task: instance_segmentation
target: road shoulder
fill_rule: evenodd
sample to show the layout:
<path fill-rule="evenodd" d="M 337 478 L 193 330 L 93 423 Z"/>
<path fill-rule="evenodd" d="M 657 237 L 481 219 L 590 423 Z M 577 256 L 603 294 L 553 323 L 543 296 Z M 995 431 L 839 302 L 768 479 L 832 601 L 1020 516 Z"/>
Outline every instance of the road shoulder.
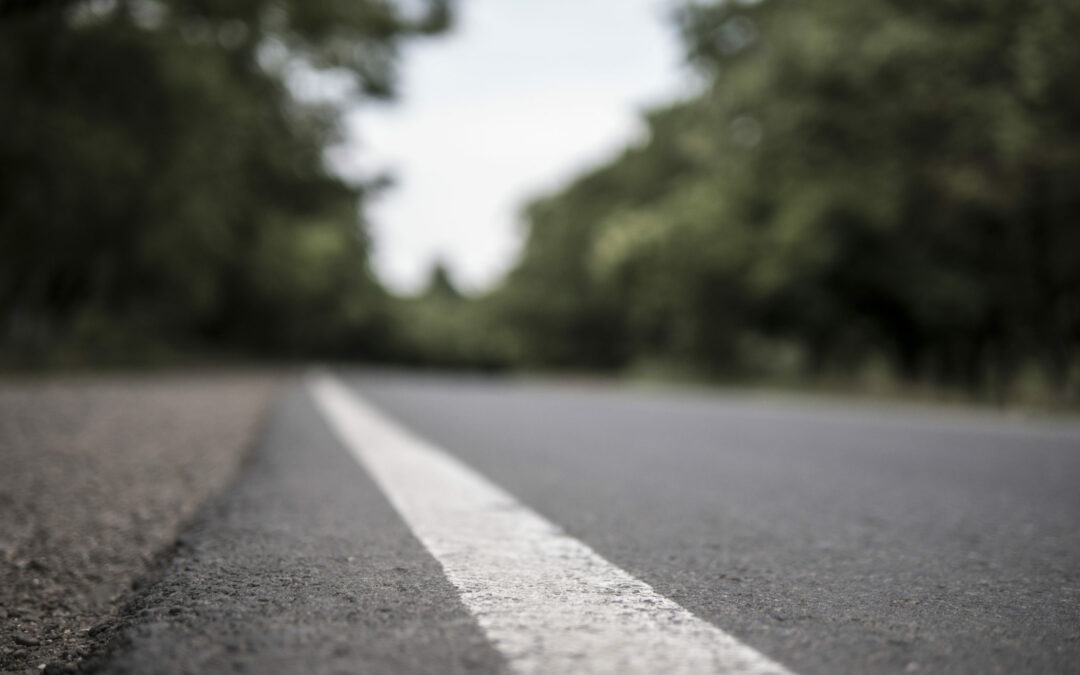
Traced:
<path fill-rule="evenodd" d="M 441 567 L 425 550 L 372 481 L 335 440 L 304 391 L 297 389 L 278 405 L 247 468 L 236 483 L 217 500 L 182 538 L 178 552 L 162 579 L 131 605 L 122 631 L 126 645 L 100 669 L 105 673 L 248 672 L 308 673 L 351 672 L 440 673 L 504 672 L 505 666 L 445 578 Z"/>
<path fill-rule="evenodd" d="M 83 376 L 0 382 L 0 617 L 0 672 L 60 672 L 73 669 L 99 646 L 111 622 L 167 558 L 178 533 L 206 502 L 233 480 L 269 402 L 284 379 L 273 373 L 218 373 L 214 374 L 155 374 Z"/>

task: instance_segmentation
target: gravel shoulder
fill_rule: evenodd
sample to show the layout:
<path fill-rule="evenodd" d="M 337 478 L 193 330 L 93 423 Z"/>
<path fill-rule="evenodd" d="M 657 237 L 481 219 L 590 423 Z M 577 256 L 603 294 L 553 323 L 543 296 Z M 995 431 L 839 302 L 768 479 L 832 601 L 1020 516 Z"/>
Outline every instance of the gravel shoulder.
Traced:
<path fill-rule="evenodd" d="M 268 405 L 286 378 L 271 373 L 215 373 L 211 374 L 119 375 L 0 381 L 0 647 L 0 672 L 74 671 L 108 636 L 111 623 L 166 560 L 179 532 L 198 510 L 234 478 Z"/>
<path fill-rule="evenodd" d="M 158 580 L 128 606 L 115 625 L 115 645 L 90 669 L 99 675 L 160 675 L 219 673 L 267 673 L 309 675 L 339 675 L 343 673 L 383 673 L 427 675 L 507 675 L 504 660 L 491 645 L 436 561 L 404 522 L 377 485 L 334 436 L 304 388 L 296 387 L 279 399 L 238 479 L 205 508 L 182 535 L 174 556 Z"/>

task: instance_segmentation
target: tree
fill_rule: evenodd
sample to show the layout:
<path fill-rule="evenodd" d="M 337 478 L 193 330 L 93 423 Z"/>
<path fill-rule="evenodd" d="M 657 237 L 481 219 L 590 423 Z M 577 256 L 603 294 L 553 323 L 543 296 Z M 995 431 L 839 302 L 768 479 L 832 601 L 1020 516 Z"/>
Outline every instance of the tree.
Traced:
<path fill-rule="evenodd" d="M 0 10 L 0 123 L 17 130 L 0 141 L 0 337 L 17 362 L 71 351 L 75 359 L 126 359 L 155 345 L 229 347 L 276 352 L 362 352 L 376 349 L 386 299 L 367 268 L 367 241 L 359 215 L 368 186 L 348 184 L 327 170 L 322 152 L 337 139 L 338 106 L 296 99 L 288 84 L 297 78 L 331 78 L 350 99 L 390 96 L 395 78 L 396 46 L 403 38 L 441 31 L 449 22 L 446 0 L 429 0 L 416 12 L 416 3 L 241 0 L 190 2 L 154 0 L 97 0 L 31 4 L 8 1 Z"/>
<path fill-rule="evenodd" d="M 1012 380 L 1017 369 L 1036 360 L 1061 389 L 1076 375 L 1080 322 L 1080 249 L 1073 217 L 1080 197 L 1071 189 L 1080 171 L 1080 97 L 1076 92 L 1080 53 L 1071 32 L 1080 27 L 1080 2 L 952 0 L 931 5 L 892 0 L 863 2 L 770 0 L 763 2 L 692 2 L 682 6 L 676 20 L 704 86 L 699 96 L 649 115 L 649 139 L 530 207 L 526 249 L 503 289 L 504 313 L 516 326 L 524 359 L 559 360 L 545 353 L 553 349 L 599 367 L 660 358 L 710 373 L 751 374 L 781 361 L 810 374 L 854 373 L 876 359 L 885 358 L 902 377 L 979 388 Z M 604 317 L 603 350 L 568 328 L 582 317 Z"/>
<path fill-rule="evenodd" d="M 433 265 L 431 271 L 424 295 L 430 298 L 435 298 L 448 301 L 462 300 L 463 296 L 457 288 L 450 277 L 449 271 L 445 263 L 440 260 Z"/>

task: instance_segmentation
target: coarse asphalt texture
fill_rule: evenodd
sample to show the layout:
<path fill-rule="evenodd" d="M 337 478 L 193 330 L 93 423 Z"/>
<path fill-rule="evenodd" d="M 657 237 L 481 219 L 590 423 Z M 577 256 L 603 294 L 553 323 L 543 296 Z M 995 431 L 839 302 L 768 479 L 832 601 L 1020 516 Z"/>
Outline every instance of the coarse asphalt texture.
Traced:
<path fill-rule="evenodd" d="M 208 500 L 223 490 L 237 470 L 269 401 L 286 378 L 281 373 L 226 371 L 205 372 L 96 374 L 11 378 L 0 381 L 0 672 L 54 673 L 72 670 L 109 638 L 108 629 L 144 584 L 156 577 L 178 534 Z"/>
<path fill-rule="evenodd" d="M 305 391 L 298 388 L 279 405 L 246 472 L 181 540 L 178 553 L 164 578 L 131 608 L 127 647 L 100 671 L 106 673 L 431 673 L 502 672 L 502 659 L 486 641 L 436 562 L 424 550 L 366 474 L 333 437 Z"/>
<path fill-rule="evenodd" d="M 799 673 L 981 672 L 1068 673 L 1080 664 L 1080 428 L 1071 423 L 1010 422 L 990 415 L 879 410 L 860 405 L 778 403 L 731 395 L 651 393 L 580 384 L 533 384 L 494 379 L 346 371 L 343 379 L 376 407 L 447 450 L 608 559 L 689 610 Z M 429 556 L 362 468 L 350 458 L 313 407 L 310 396 L 299 388 L 276 408 L 245 472 L 186 535 L 164 578 L 137 601 L 129 612 L 125 646 L 102 666 L 103 672 L 348 672 L 499 673 L 508 668 Z"/>

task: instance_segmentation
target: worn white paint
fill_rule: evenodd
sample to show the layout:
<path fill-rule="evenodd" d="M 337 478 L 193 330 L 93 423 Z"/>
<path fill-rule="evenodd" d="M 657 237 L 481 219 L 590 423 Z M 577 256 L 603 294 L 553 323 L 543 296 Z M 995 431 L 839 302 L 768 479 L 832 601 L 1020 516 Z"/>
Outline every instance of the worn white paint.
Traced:
<path fill-rule="evenodd" d="M 653 590 L 650 586 L 618 568 L 440 448 L 417 437 L 376 411 L 330 375 L 319 375 L 310 384 L 315 402 L 343 443 L 373 477 L 417 536 L 443 567 L 446 575 L 487 635 L 515 671 L 522 674 L 603 673 L 633 674 L 678 673 L 785 674 L 789 671 Z"/>

